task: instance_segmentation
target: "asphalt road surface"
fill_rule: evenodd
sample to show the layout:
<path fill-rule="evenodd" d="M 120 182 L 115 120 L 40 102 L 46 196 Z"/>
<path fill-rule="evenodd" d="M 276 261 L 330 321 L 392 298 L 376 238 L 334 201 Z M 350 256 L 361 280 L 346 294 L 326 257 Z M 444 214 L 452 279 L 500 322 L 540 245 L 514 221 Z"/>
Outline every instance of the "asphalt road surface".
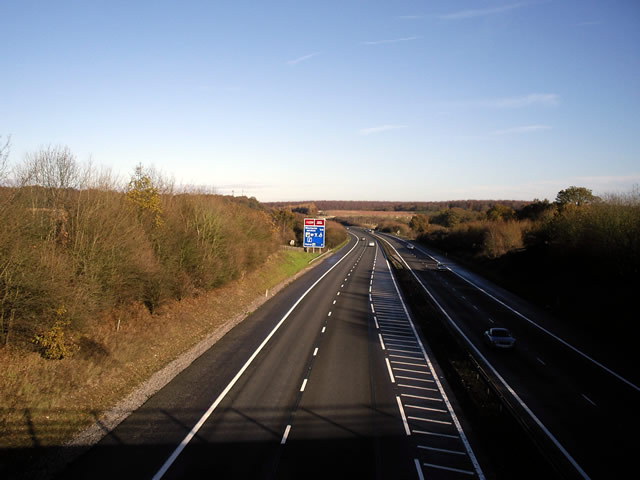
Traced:
<path fill-rule="evenodd" d="M 620 373 L 626 367 L 638 365 L 637 359 L 629 352 L 626 363 L 602 358 L 597 348 L 579 338 L 543 312 L 423 247 L 386 235 L 382 235 L 411 268 L 417 277 L 458 331 L 467 341 L 472 352 L 517 407 L 521 416 L 557 451 L 558 458 L 569 465 L 575 478 L 631 478 L 629 472 L 636 470 L 638 442 L 640 391 L 637 385 L 637 371 Z M 483 331 L 497 326 L 509 328 L 517 340 L 515 350 L 496 351 L 483 343 Z M 603 336 L 617 334 L 609 331 L 603 318 Z M 446 262 L 447 270 L 436 269 L 438 261 Z"/>
<path fill-rule="evenodd" d="M 381 249 L 368 233 L 357 232 L 345 248 L 283 290 L 231 331 L 100 442 L 66 469 L 59 478 L 337 478 L 447 479 L 484 477 L 455 404 L 440 376 L 436 365 L 430 360 L 403 303 Z"/>

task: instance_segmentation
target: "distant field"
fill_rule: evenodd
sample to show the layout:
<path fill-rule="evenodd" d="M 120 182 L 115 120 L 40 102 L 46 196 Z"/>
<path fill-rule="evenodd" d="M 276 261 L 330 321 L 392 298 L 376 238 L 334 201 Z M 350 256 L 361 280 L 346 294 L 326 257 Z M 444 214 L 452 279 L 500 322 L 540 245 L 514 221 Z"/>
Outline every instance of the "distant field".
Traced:
<path fill-rule="evenodd" d="M 328 210 L 323 212 L 326 216 L 345 217 L 373 217 L 384 218 L 405 219 L 409 220 L 416 212 L 392 211 L 359 210 Z"/>

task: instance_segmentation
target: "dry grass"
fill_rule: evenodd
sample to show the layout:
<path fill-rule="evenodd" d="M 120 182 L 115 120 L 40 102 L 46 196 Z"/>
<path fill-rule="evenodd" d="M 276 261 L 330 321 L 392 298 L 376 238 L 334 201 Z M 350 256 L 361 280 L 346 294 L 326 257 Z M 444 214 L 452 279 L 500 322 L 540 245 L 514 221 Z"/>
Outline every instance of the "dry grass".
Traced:
<path fill-rule="evenodd" d="M 96 321 L 91 331 L 76 338 L 81 346 L 79 355 L 57 361 L 44 360 L 37 352 L 26 353 L 16 347 L 0 348 L 0 361 L 4 367 L 0 373 L 0 448 L 48 446 L 60 445 L 69 440 L 80 429 L 92 423 L 103 413 L 157 371 L 240 313 L 247 312 L 259 297 L 264 297 L 266 289 L 270 289 L 306 266 L 313 255 L 295 251 L 284 250 L 269 257 L 264 267 L 230 283 L 198 297 L 168 303 L 152 314 L 141 304 L 114 312 Z"/>
<path fill-rule="evenodd" d="M 326 216 L 332 216 L 340 218 L 359 217 L 374 217 L 379 218 L 402 219 L 410 220 L 415 214 L 415 212 L 395 211 L 386 211 L 364 210 L 331 210 L 324 212 Z"/>

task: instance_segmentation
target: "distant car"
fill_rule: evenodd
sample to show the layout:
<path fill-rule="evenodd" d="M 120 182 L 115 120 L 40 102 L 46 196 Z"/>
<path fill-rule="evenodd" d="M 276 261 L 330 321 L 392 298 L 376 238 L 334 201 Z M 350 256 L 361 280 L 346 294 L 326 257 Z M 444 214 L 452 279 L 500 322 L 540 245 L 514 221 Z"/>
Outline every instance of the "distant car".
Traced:
<path fill-rule="evenodd" d="M 491 347 L 506 349 L 510 349 L 514 347 L 516 341 L 508 329 L 504 328 L 492 328 L 484 332 L 484 337 L 485 343 Z"/>
<path fill-rule="evenodd" d="M 448 270 L 448 268 L 445 264 L 438 262 L 436 266 L 436 269 L 440 271 L 444 271 Z"/>
<path fill-rule="evenodd" d="M 365 241 L 366 239 L 367 238 L 363 237 L 362 236 L 361 241 Z"/>
<path fill-rule="evenodd" d="M 414 249 L 414 246 L 411 244 L 407 244 L 407 248 L 410 249 Z"/>
<path fill-rule="evenodd" d="M 375 245 L 376 244 L 372 241 L 370 242 L 369 242 L 368 246 L 370 247 L 374 247 Z"/>

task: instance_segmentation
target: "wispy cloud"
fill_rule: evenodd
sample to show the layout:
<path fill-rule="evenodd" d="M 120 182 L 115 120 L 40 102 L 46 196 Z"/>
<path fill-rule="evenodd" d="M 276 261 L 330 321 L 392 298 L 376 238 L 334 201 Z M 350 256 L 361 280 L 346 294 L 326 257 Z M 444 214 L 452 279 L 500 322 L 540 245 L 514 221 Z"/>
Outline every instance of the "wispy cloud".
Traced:
<path fill-rule="evenodd" d="M 485 16 L 497 14 L 523 7 L 528 4 L 524 2 L 520 2 L 518 3 L 505 5 L 491 8 L 471 9 L 440 15 L 439 18 L 446 20 L 460 20 Z"/>
<path fill-rule="evenodd" d="M 551 129 L 553 127 L 546 125 L 529 125 L 527 126 L 523 126 L 513 127 L 492 132 L 493 135 L 503 135 L 516 134 L 529 133 Z"/>
<path fill-rule="evenodd" d="M 396 130 L 407 128 L 407 125 L 382 125 L 380 126 L 365 128 L 359 130 L 359 134 L 365 136 L 377 133 L 380 133 L 385 131 Z"/>
<path fill-rule="evenodd" d="M 322 53 L 320 52 L 315 52 L 310 54 L 302 56 L 298 58 L 284 62 L 288 65 L 295 65 L 299 63 L 310 59 Z"/>
<path fill-rule="evenodd" d="M 532 93 L 527 95 L 512 97 L 506 97 L 457 102 L 452 103 L 453 106 L 464 107 L 499 108 L 519 108 L 533 106 L 544 106 L 548 107 L 557 105 L 559 100 L 559 95 L 546 93 Z"/>
<path fill-rule="evenodd" d="M 362 44 L 367 45 L 374 45 L 389 44 L 403 42 L 416 40 L 420 38 L 422 38 L 418 36 L 413 36 L 409 37 L 406 37 L 394 39 L 382 40 L 370 41 L 366 41 L 362 42 Z"/>

